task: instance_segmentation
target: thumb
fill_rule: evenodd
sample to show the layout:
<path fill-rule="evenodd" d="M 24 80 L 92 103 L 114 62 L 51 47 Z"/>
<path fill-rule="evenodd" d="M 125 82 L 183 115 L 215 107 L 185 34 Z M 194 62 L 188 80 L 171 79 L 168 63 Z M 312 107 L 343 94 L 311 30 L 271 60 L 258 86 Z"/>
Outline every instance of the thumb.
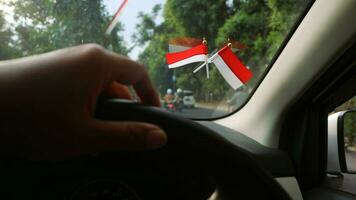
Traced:
<path fill-rule="evenodd" d="M 94 120 L 91 124 L 91 129 L 90 134 L 85 137 L 87 137 L 86 144 L 83 144 L 84 149 L 87 149 L 88 153 L 93 153 L 109 151 L 122 150 L 138 150 L 153 149 L 158 148 L 162 146 L 166 143 L 167 137 L 164 131 L 157 126 L 148 123 L 138 122 L 120 122 L 106 121 Z"/>

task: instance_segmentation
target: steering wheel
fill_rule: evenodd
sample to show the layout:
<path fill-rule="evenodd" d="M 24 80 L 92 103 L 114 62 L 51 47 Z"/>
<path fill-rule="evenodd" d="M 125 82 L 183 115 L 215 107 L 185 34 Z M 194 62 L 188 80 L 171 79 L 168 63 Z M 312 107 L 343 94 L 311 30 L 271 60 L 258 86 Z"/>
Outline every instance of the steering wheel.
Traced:
<path fill-rule="evenodd" d="M 69 161 L 45 163 L 8 160 L 1 165 L 2 179 L 2 196 L 11 196 L 7 199 L 66 199 L 70 200 L 93 199 L 143 200 L 150 199 L 192 199 L 196 200 L 207 199 L 215 192 L 219 199 L 291 199 L 288 195 L 275 180 L 269 171 L 259 165 L 254 156 L 244 149 L 232 143 L 222 135 L 211 129 L 198 123 L 161 110 L 157 108 L 142 106 L 135 103 L 112 100 L 99 101 L 96 112 L 96 117 L 103 120 L 142 121 L 153 123 L 164 129 L 168 137 L 168 143 L 162 148 L 148 151 L 112 152 L 78 158 Z"/>

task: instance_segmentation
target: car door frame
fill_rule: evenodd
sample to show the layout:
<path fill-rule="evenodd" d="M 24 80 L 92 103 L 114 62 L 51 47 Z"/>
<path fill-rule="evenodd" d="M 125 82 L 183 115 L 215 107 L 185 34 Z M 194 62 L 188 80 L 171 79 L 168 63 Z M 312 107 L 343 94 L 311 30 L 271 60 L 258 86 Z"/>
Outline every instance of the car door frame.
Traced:
<path fill-rule="evenodd" d="M 355 95 L 356 91 L 356 59 L 354 55 L 356 55 L 356 44 L 354 39 L 335 58 L 327 68 L 309 87 L 305 89 L 297 100 L 289 108 L 285 113 L 284 121 L 281 130 L 279 146 L 280 149 L 288 152 L 294 164 L 297 179 L 305 199 L 321 199 L 326 196 L 336 195 L 335 199 L 349 198 L 350 194 L 343 193 L 337 190 L 330 190 L 325 183 L 327 180 L 326 175 L 327 153 L 327 116 L 333 109 Z"/>

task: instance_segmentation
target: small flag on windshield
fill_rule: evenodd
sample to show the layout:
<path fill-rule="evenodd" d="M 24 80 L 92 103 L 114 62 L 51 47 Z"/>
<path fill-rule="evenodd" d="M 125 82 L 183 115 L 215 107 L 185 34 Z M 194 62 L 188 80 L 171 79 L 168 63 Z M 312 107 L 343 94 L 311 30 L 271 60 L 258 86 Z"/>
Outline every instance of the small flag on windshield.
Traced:
<path fill-rule="evenodd" d="M 197 62 L 206 62 L 207 58 L 208 50 L 207 46 L 205 44 L 201 44 L 199 45 L 194 47 L 180 52 L 171 53 L 167 53 L 166 56 L 166 60 L 169 68 L 174 68 Z"/>
<path fill-rule="evenodd" d="M 207 43 L 204 37 L 202 44 L 196 46 L 191 48 L 187 47 L 190 43 L 197 42 L 188 37 L 188 39 L 182 38 L 184 39 L 179 38 L 179 42 L 175 41 L 171 42 L 170 46 L 170 50 L 174 50 L 178 47 L 189 48 L 183 51 L 171 53 L 167 53 L 166 57 L 168 68 L 174 68 L 183 66 L 191 63 L 200 62 L 204 62 L 192 71 L 195 73 L 206 66 L 207 78 L 209 78 L 209 63 L 214 63 L 220 73 L 230 86 L 235 90 L 241 86 L 245 84 L 252 78 L 253 74 L 240 60 L 234 53 L 233 50 L 238 51 L 236 50 L 246 48 L 246 45 L 237 42 L 233 43 L 238 47 L 234 49 L 232 48 L 232 44 L 229 39 L 228 44 L 215 53 L 216 52 L 212 52 L 209 56 L 208 53 Z M 186 43 L 182 46 L 181 43 Z M 176 45 L 176 43 L 180 44 L 180 45 Z"/>
<path fill-rule="evenodd" d="M 215 54 L 208 59 L 212 62 L 213 62 L 221 74 L 228 83 L 233 89 L 236 89 L 245 84 L 251 79 L 253 75 L 251 71 L 239 60 L 237 56 L 235 56 L 231 49 L 227 44 L 226 46 L 221 49 Z"/>

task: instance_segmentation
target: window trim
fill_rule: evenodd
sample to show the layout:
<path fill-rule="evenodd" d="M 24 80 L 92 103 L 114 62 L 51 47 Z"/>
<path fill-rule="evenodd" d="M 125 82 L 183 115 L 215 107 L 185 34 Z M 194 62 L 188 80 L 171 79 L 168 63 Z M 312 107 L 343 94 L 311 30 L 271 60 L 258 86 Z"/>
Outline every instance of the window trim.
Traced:
<path fill-rule="evenodd" d="M 338 106 L 352 97 L 356 94 L 355 85 L 356 87 L 356 59 L 354 55 L 356 54 L 356 39 L 348 44 L 350 46 L 344 51 L 335 60 L 328 69 L 321 74 L 311 87 L 307 88 L 303 94 L 286 112 L 285 118 L 282 124 L 280 139 L 279 148 L 289 153 L 294 163 L 296 171 L 296 177 L 301 186 L 302 192 L 319 186 L 320 187 L 326 175 L 327 157 L 327 120 L 328 114 L 334 110 L 334 108 Z"/>

